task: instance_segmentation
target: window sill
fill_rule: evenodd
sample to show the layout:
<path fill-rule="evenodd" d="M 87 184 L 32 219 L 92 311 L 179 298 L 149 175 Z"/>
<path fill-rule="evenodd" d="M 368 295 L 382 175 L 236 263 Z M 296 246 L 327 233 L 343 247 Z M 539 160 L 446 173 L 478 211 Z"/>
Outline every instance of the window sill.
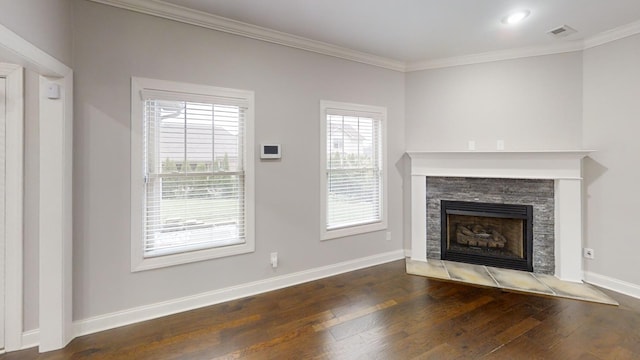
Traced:
<path fill-rule="evenodd" d="M 154 257 L 132 259 L 132 263 L 131 272 L 136 272 L 160 268 L 189 263 L 230 256 L 254 252 L 256 246 L 252 243 L 241 243 L 243 244 L 232 245 L 174 254 Z"/>
<path fill-rule="evenodd" d="M 387 229 L 387 224 L 385 220 L 380 222 L 372 223 L 369 224 L 352 226 L 330 230 L 322 229 L 321 236 L 322 241 L 345 237 L 350 236 L 372 232 L 379 231 Z"/>

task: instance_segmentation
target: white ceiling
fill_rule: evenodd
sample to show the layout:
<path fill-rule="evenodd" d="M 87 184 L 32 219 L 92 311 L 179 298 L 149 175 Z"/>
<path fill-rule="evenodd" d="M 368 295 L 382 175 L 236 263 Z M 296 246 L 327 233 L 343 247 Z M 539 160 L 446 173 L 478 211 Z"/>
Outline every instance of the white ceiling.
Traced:
<path fill-rule="evenodd" d="M 255 25 L 387 58 L 408 62 L 430 61 L 489 52 L 532 47 L 558 46 L 558 43 L 584 39 L 640 20 L 640 0 L 163 0 L 169 3 Z M 519 9 L 527 9 L 531 11 L 529 18 L 514 27 L 501 24 L 501 19 L 510 12 Z M 547 34 L 548 30 L 566 24 L 579 31 L 563 39 L 556 39 Z"/>

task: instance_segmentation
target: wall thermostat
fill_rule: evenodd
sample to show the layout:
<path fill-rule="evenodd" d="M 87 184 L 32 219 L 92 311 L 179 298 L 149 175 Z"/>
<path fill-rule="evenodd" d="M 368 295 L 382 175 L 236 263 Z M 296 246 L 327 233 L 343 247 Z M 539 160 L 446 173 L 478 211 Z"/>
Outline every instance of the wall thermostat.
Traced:
<path fill-rule="evenodd" d="M 277 159 L 281 158 L 281 145 L 279 144 L 261 144 L 261 159 Z"/>

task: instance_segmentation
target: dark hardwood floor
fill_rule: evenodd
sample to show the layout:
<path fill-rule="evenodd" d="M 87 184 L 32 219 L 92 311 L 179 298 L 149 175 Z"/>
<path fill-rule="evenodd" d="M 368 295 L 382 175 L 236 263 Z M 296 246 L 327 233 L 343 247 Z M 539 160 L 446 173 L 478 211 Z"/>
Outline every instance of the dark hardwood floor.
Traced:
<path fill-rule="evenodd" d="M 33 349 L 1 355 L 0 360 L 25 359 L 227 359 L 239 358 L 260 359 L 582 359 L 640 359 L 640 300 L 607 292 L 622 303 L 620 307 L 553 298 L 526 295 L 432 280 L 418 276 L 406 275 L 404 261 L 397 261 L 264 294 L 77 338 L 63 350 L 42 354 Z"/>

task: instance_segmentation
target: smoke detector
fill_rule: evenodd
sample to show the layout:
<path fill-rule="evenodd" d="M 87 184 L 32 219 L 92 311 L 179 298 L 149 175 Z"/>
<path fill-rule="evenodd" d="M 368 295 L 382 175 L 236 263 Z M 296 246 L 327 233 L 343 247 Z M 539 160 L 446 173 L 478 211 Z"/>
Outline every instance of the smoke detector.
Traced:
<path fill-rule="evenodd" d="M 552 29 L 546 33 L 556 38 L 563 38 L 568 36 L 577 32 L 577 30 L 576 30 L 571 27 L 567 25 L 562 25 L 562 26 Z"/>

